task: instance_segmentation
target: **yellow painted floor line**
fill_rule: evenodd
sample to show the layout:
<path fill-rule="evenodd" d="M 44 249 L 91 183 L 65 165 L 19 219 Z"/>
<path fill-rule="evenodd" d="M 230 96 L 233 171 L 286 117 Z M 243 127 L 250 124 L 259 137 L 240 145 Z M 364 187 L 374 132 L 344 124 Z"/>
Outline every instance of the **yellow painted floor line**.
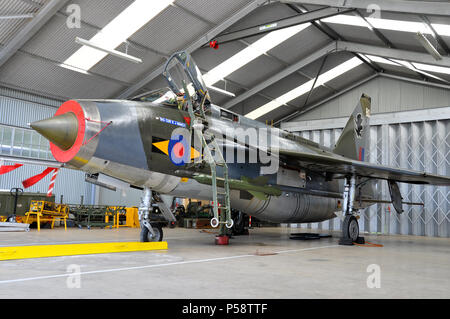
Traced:
<path fill-rule="evenodd" d="M 75 255 L 98 254 L 111 253 L 156 250 L 164 250 L 168 249 L 167 242 L 111 242 L 109 243 L 98 243 L 76 244 L 50 245 L 17 246 L 9 247 L 0 247 L 0 260 L 6 260 L 23 259 L 47 257 L 72 256 Z"/>

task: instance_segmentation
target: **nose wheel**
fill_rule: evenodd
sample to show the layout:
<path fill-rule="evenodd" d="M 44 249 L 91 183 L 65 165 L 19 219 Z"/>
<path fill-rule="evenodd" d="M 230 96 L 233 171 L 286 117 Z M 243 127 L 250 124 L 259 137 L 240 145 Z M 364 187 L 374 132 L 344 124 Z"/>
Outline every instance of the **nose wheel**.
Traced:
<path fill-rule="evenodd" d="M 151 226 L 153 232 L 150 232 L 149 228 L 145 226 L 141 227 L 140 237 L 140 241 L 143 242 L 155 242 L 162 241 L 163 237 L 163 230 L 160 224 L 152 224 Z"/>

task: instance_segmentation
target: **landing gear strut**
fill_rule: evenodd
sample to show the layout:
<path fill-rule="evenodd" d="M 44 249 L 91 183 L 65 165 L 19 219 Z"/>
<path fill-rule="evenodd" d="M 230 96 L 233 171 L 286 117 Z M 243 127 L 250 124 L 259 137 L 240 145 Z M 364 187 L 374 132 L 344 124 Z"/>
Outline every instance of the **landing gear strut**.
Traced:
<path fill-rule="evenodd" d="M 342 226 L 342 236 L 339 241 L 339 245 L 353 245 L 353 243 L 364 243 L 364 238 L 359 236 L 359 226 L 357 218 L 355 216 L 356 211 L 353 207 L 355 196 L 356 182 L 356 178 L 354 174 L 349 178 L 348 176 L 345 180 L 343 199 L 342 212 L 344 219 Z"/>
<path fill-rule="evenodd" d="M 150 220 L 150 216 L 152 197 L 152 192 L 150 188 L 146 187 L 144 189 L 144 195 L 142 199 L 141 204 L 138 210 L 138 213 L 141 227 L 140 238 L 140 242 L 158 241 L 162 241 L 163 235 L 163 231 L 161 225 L 155 223 L 151 224 Z"/>

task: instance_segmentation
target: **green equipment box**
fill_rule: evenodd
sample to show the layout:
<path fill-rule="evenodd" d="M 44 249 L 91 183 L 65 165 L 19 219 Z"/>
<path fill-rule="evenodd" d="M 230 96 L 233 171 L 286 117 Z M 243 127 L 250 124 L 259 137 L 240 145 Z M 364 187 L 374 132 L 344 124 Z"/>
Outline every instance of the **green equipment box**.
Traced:
<path fill-rule="evenodd" d="M 45 193 L 32 193 L 24 192 L 19 194 L 17 202 L 16 216 L 24 216 L 29 209 L 31 201 L 34 200 L 51 202 L 55 202 L 55 196 L 47 197 Z M 0 190 L 0 216 L 8 216 L 14 213 L 14 209 L 15 193 L 11 194 L 9 190 Z"/>

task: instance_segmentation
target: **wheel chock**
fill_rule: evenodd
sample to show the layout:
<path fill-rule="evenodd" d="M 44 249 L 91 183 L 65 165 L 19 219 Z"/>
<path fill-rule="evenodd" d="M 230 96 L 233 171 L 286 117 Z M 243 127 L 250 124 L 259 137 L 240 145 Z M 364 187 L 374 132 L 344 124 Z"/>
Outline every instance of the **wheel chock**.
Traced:
<path fill-rule="evenodd" d="M 223 235 L 221 236 L 216 236 L 215 240 L 215 244 L 218 245 L 228 245 L 229 243 L 229 236 Z"/>

